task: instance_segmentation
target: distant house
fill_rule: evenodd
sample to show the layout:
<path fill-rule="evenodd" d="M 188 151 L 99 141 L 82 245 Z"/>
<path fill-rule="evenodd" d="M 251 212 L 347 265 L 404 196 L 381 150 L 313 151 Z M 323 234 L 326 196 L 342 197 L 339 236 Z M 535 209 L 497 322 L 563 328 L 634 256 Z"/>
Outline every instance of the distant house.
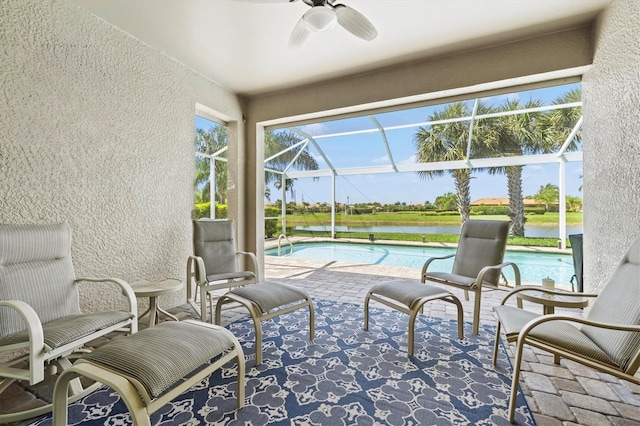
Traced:
<path fill-rule="evenodd" d="M 471 202 L 471 206 L 483 206 L 481 205 L 490 206 L 509 206 L 509 198 L 505 197 L 506 198 L 482 198 L 475 201 Z M 541 204 L 532 199 L 528 199 L 524 198 L 523 201 L 525 207 L 544 207 L 544 204 Z"/>

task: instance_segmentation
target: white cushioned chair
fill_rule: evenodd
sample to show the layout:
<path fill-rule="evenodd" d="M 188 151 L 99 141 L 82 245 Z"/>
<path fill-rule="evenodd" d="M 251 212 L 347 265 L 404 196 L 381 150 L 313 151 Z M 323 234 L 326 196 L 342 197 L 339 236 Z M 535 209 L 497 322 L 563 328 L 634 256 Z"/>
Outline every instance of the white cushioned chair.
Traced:
<path fill-rule="evenodd" d="M 512 296 L 533 287 L 523 286 L 510 292 L 494 310 L 498 319 L 493 362 L 495 366 L 501 328 L 504 329 L 507 342 L 516 341 L 515 361 L 509 408 L 509 419 L 513 422 L 523 349 L 525 344 L 553 353 L 555 361 L 559 363 L 560 358 L 565 358 L 634 383 L 640 386 L 640 378 L 634 376 L 640 366 L 640 237 L 631 245 L 610 280 L 598 295 L 592 294 L 563 292 L 563 297 L 596 297 L 585 319 L 562 315 L 541 315 L 505 304 Z M 557 291 L 541 289 L 547 293 L 558 293 Z"/>
<path fill-rule="evenodd" d="M 455 254 L 442 257 L 433 257 L 427 260 L 423 266 L 421 274 L 421 282 L 427 282 L 456 287 L 464 290 L 466 300 L 469 300 L 469 291 L 474 291 L 473 334 L 478 334 L 480 317 L 481 293 L 483 288 L 498 288 L 501 271 L 504 267 L 511 266 L 515 274 L 515 285 L 519 286 L 521 282 L 519 269 L 516 264 L 509 262 L 503 262 L 506 248 L 510 225 L 509 221 L 467 220 L 462 227 L 459 243 Z M 452 272 L 433 272 L 428 270 L 434 261 L 451 258 L 455 256 Z"/>
<path fill-rule="evenodd" d="M 193 220 L 193 243 L 194 255 L 188 257 L 186 278 L 187 290 L 187 300 L 200 314 L 202 321 L 207 321 L 207 298 L 209 302 L 211 315 L 211 322 L 213 323 L 213 297 L 211 292 L 259 282 L 260 278 L 257 259 L 254 253 L 237 250 L 234 224 L 232 220 L 222 219 L 217 220 L 207 219 Z M 248 258 L 253 271 L 241 269 L 238 259 L 242 256 Z M 196 305 L 198 296 L 200 296 L 200 306 Z M 199 288 L 199 292 L 195 289 L 194 284 Z"/>
<path fill-rule="evenodd" d="M 88 342 L 113 331 L 124 328 L 131 334 L 137 331 L 137 304 L 133 290 L 126 282 L 115 278 L 76 278 L 71 257 L 71 232 L 67 223 L 50 224 L 0 224 L 0 355 L 10 359 L 0 363 L 0 398 L 15 380 L 23 380 L 32 385 L 42 382 L 47 374 L 57 373 L 71 366 L 71 359 Z M 84 314 L 80 312 L 78 282 L 111 282 L 127 297 L 128 311 L 116 310 Z M 0 423 L 12 422 L 41 415 L 51 410 L 51 404 L 42 407 L 0 415 Z M 94 390 L 96 386 L 84 389 L 78 380 L 72 386 L 72 400 L 76 400 Z M 27 354 L 13 359 L 13 353 Z"/>

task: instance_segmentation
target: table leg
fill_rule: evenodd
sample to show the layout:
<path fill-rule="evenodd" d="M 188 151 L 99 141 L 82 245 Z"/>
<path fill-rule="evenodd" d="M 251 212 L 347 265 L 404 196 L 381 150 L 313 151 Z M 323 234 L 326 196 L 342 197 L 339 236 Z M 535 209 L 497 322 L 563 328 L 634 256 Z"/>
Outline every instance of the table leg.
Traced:
<path fill-rule="evenodd" d="M 157 309 L 158 308 L 157 303 L 157 297 L 150 297 L 149 306 L 149 327 L 151 327 L 155 325 L 157 318 L 158 314 Z"/>
<path fill-rule="evenodd" d="M 545 315 L 550 314 L 554 314 L 555 310 L 554 311 L 554 306 L 550 305 L 543 304 L 543 312 Z"/>
<path fill-rule="evenodd" d="M 173 320 L 179 322 L 179 319 L 175 316 L 171 314 L 163 309 L 158 305 L 157 308 L 158 312 L 158 316 L 160 312 L 161 313 Z"/>
<path fill-rule="evenodd" d="M 146 315 L 150 313 L 150 305 L 148 309 L 138 316 L 138 320 L 140 320 Z"/>

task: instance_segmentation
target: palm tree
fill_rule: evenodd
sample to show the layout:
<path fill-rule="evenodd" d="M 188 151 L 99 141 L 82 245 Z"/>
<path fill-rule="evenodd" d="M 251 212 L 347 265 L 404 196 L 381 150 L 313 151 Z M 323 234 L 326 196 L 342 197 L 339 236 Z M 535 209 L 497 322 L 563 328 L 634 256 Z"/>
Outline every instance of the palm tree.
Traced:
<path fill-rule="evenodd" d="M 301 146 L 288 150 L 287 149 L 302 141 L 296 134 L 290 131 L 266 131 L 264 139 L 264 154 L 267 159 L 281 152 L 282 153 L 265 164 L 265 168 L 277 170 L 284 170 L 293 160 L 292 168 L 298 170 L 317 170 L 319 167 L 315 158 L 306 150 L 300 152 Z M 271 183 L 279 190 L 282 184 L 281 175 L 270 171 L 265 171 L 265 187 Z M 293 179 L 287 179 L 285 185 L 285 190 L 289 191 L 293 189 L 294 184 Z"/>
<path fill-rule="evenodd" d="M 572 107 L 553 110 L 543 116 L 541 122 L 543 142 L 546 148 L 550 151 L 556 151 L 560 148 L 572 131 L 578 121 L 582 115 L 582 107 Z M 555 99 L 553 104 L 558 105 L 568 103 L 581 102 L 581 88 L 576 88 Z M 578 143 L 581 142 L 581 131 L 578 131 L 571 142 L 567 147 L 567 151 L 574 151 L 578 149 Z"/>
<path fill-rule="evenodd" d="M 220 150 L 228 145 L 228 134 L 227 127 L 222 125 L 216 125 L 207 130 L 196 128 L 195 147 L 196 152 L 210 155 Z M 210 186 L 209 182 L 210 172 L 210 162 L 208 158 L 196 157 L 196 174 L 195 179 L 196 197 L 196 201 L 205 202 L 210 200 Z M 226 201 L 227 190 L 226 186 L 227 178 L 227 163 L 218 161 L 216 164 L 216 190 L 215 197 L 213 201 L 223 205 Z M 225 154 L 220 156 L 227 156 Z"/>
<path fill-rule="evenodd" d="M 493 147 L 494 151 L 490 156 L 518 156 L 540 152 L 544 150 L 540 140 L 539 134 L 536 130 L 536 126 L 542 114 L 534 111 L 522 114 L 502 116 L 493 123 L 496 127 L 498 134 L 498 143 Z M 525 233 L 524 225 L 526 221 L 522 188 L 522 166 L 508 166 L 506 167 L 493 167 L 488 170 L 490 174 L 506 174 L 509 200 L 509 215 L 512 221 L 512 235 L 524 237 Z M 523 107 L 518 100 L 506 100 L 499 108 L 501 112 L 540 107 L 543 103 L 539 100 L 529 100 Z"/>
<path fill-rule="evenodd" d="M 228 132 L 226 126 L 216 125 L 207 130 L 196 128 L 195 148 L 196 152 L 210 155 L 228 146 Z M 269 157 L 294 145 L 301 140 L 294 133 L 286 131 L 282 132 L 266 131 L 265 136 L 265 156 Z M 196 201 L 203 202 L 210 200 L 210 187 L 209 183 L 210 169 L 209 159 L 198 157 L 196 161 L 196 175 L 195 179 L 196 195 Z M 226 203 L 227 187 L 227 162 L 217 161 L 215 173 L 216 185 L 216 192 L 214 202 L 222 204 Z M 303 151 L 292 164 L 293 169 L 318 170 L 318 163 L 308 151 Z M 275 169 L 284 169 L 296 156 L 300 150 L 300 146 L 282 154 L 264 166 Z M 278 189 L 281 185 L 280 175 L 272 172 L 265 172 L 265 184 L 273 183 Z M 293 189 L 293 182 L 288 179 L 286 190 Z M 269 188 L 265 188 L 265 195 L 270 196 Z M 219 157 L 226 157 L 226 152 Z"/>
<path fill-rule="evenodd" d="M 426 127 L 420 127 L 414 137 L 414 142 L 417 152 L 417 162 L 421 163 L 463 160 L 467 159 L 467 145 L 469 137 L 470 121 L 457 121 L 450 123 L 436 124 Z M 448 171 L 454 179 L 457 197 L 457 207 L 463 223 L 468 220 L 470 211 L 470 191 L 471 169 L 454 169 Z M 449 105 L 441 111 L 437 111 L 429 117 L 427 121 L 436 121 L 469 116 L 471 112 L 465 103 L 457 102 Z M 471 155 L 477 154 L 479 147 L 479 142 L 488 143 L 494 139 L 491 135 L 492 129 L 482 124 L 474 127 Z M 419 176 L 424 179 L 430 179 L 441 176 L 446 172 L 443 170 L 418 171 Z M 490 113 L 491 108 L 479 102 L 477 113 L 482 114 Z"/>

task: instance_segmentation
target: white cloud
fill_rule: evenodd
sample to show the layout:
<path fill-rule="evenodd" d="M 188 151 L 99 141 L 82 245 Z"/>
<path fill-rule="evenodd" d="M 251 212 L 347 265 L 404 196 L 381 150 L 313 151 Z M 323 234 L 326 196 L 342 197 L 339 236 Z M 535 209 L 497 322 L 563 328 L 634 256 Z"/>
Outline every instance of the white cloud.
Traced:
<path fill-rule="evenodd" d="M 383 156 L 378 158 L 374 158 L 372 161 L 372 163 L 377 164 L 383 163 L 388 164 L 389 162 L 389 157 L 386 155 Z"/>
<path fill-rule="evenodd" d="M 405 159 L 398 162 L 398 164 L 416 164 L 417 162 L 417 156 L 414 154 Z"/>
<path fill-rule="evenodd" d="M 316 123 L 307 125 L 301 127 L 301 130 L 310 135 L 313 136 L 321 135 L 327 133 L 327 127 L 322 123 Z"/>
<path fill-rule="evenodd" d="M 319 163 L 317 164 L 326 164 L 326 162 L 323 157 L 316 153 L 311 153 L 312 157 Z"/>

